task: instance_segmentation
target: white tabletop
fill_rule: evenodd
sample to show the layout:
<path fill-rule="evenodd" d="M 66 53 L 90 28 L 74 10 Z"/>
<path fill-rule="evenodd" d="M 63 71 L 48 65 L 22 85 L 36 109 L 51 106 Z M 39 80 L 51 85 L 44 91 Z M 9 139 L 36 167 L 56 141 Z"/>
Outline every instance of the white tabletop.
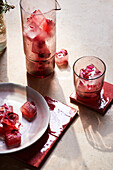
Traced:
<path fill-rule="evenodd" d="M 69 54 L 69 64 L 68 68 L 64 69 L 60 69 L 55 65 L 55 73 L 53 77 L 49 77 L 44 79 L 38 79 L 34 77 L 26 75 L 25 58 L 23 48 L 21 25 L 20 9 L 19 4 L 19 0 L 8 0 L 9 3 L 15 5 L 15 9 L 10 11 L 6 13 L 7 33 L 7 49 L 3 56 L 0 59 L 0 82 L 11 82 L 24 85 L 28 85 L 38 91 L 44 96 L 46 95 L 78 109 L 79 111 L 79 117 L 70 127 L 63 136 L 45 163 L 42 167 L 42 169 L 47 170 L 76 170 L 111 170 L 113 166 L 113 105 L 103 117 L 94 111 L 89 109 L 84 106 L 78 106 L 70 103 L 69 95 L 73 92 L 74 88 L 73 81 L 73 71 L 72 67 L 75 60 L 80 57 L 85 55 L 91 55 L 100 57 L 106 64 L 107 70 L 106 69 L 105 82 L 113 83 L 113 11 L 113 0 L 106 1 L 98 0 L 93 1 L 85 0 L 86 1 L 80 0 L 59 0 L 60 5 L 62 9 L 61 11 L 57 11 L 57 51 L 63 48 L 68 50 Z M 35 169 L 19 161 L 12 158 L 8 155 L 2 155 L 0 158 L 0 169 L 7 169 L 8 166 L 10 170 L 11 169 Z"/>

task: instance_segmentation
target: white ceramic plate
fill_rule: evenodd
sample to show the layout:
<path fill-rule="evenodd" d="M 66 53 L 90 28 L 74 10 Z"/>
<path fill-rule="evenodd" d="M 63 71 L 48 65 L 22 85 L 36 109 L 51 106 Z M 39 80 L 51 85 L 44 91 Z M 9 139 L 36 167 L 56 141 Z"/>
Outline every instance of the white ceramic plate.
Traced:
<path fill-rule="evenodd" d="M 0 83 L 0 105 L 2 105 L 5 103 L 8 105 L 12 105 L 15 113 L 17 113 L 19 116 L 19 120 L 21 124 L 20 128 L 21 138 L 21 144 L 19 147 L 8 149 L 4 141 L 0 139 L 0 154 L 9 153 L 13 152 L 18 151 L 29 146 L 35 142 L 43 135 L 46 130 L 48 126 L 50 115 L 48 106 L 45 100 L 42 96 L 41 94 L 29 87 L 11 83 Z M 37 108 L 37 114 L 35 118 L 32 122 L 28 122 L 27 120 L 22 117 L 22 113 L 20 112 L 20 108 L 27 100 L 30 101 L 34 101 L 35 104 Z"/>

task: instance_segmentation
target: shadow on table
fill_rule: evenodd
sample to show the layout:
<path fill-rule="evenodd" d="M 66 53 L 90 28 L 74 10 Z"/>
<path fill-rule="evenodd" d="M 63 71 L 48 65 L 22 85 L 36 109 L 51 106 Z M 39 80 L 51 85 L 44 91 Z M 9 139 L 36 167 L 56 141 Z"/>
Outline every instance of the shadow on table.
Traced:
<path fill-rule="evenodd" d="M 0 155 L 0 170 L 36 170 L 36 168 L 32 166 L 26 164 L 18 160 L 13 158 L 8 155 L 4 154 L 6 155 L 2 154 L 4 155 Z"/>
<path fill-rule="evenodd" d="M 62 89 L 62 88 L 59 83 L 59 81 L 55 73 L 51 75 L 46 78 L 41 79 L 36 77 L 34 77 L 31 75 L 27 73 L 27 85 L 32 88 L 39 92 L 42 96 L 47 96 L 52 98 L 58 100 L 60 99 L 60 103 L 61 102 L 65 103 L 66 102 L 65 99 Z"/>
<path fill-rule="evenodd" d="M 5 51 L 0 55 L 0 82 L 8 82 L 7 69 L 7 49 L 3 50 Z"/>
<path fill-rule="evenodd" d="M 81 121 L 86 135 L 87 139 L 90 144 L 91 145 L 96 149 L 100 150 L 104 152 L 113 152 L 113 114 L 112 116 L 113 108 L 111 104 L 111 107 L 104 116 L 102 116 L 96 112 L 89 109 L 81 105 L 79 105 L 79 112 Z M 113 105 L 113 102 L 112 103 Z"/>

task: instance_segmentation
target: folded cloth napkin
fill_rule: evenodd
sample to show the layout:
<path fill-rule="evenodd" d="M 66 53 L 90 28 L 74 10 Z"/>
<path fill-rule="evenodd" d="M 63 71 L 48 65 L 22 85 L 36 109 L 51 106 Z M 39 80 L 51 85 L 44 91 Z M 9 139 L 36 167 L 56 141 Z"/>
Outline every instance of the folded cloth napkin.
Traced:
<path fill-rule="evenodd" d="M 51 98 L 46 96 L 45 99 L 46 100 L 50 110 L 50 121 L 48 127 L 48 128 L 41 138 L 36 142 L 32 145 L 20 151 L 11 154 L 11 156 L 31 165 L 35 167 L 41 167 L 51 152 L 54 147 L 60 139 L 70 125 L 78 116 L 78 111 L 75 109 Z"/>

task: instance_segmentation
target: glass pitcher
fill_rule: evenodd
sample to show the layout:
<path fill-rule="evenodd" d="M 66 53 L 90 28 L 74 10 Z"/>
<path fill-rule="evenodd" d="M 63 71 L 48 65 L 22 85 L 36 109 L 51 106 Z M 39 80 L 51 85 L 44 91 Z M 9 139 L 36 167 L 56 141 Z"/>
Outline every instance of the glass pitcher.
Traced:
<path fill-rule="evenodd" d="M 49 75 L 54 72 L 55 64 L 56 43 L 56 11 L 61 9 L 57 1 L 55 0 L 31 0 L 33 1 L 27 0 L 20 0 L 21 13 L 22 25 L 23 41 L 24 51 L 26 58 L 26 62 L 27 72 L 32 75 L 41 78 L 47 77 Z"/>

